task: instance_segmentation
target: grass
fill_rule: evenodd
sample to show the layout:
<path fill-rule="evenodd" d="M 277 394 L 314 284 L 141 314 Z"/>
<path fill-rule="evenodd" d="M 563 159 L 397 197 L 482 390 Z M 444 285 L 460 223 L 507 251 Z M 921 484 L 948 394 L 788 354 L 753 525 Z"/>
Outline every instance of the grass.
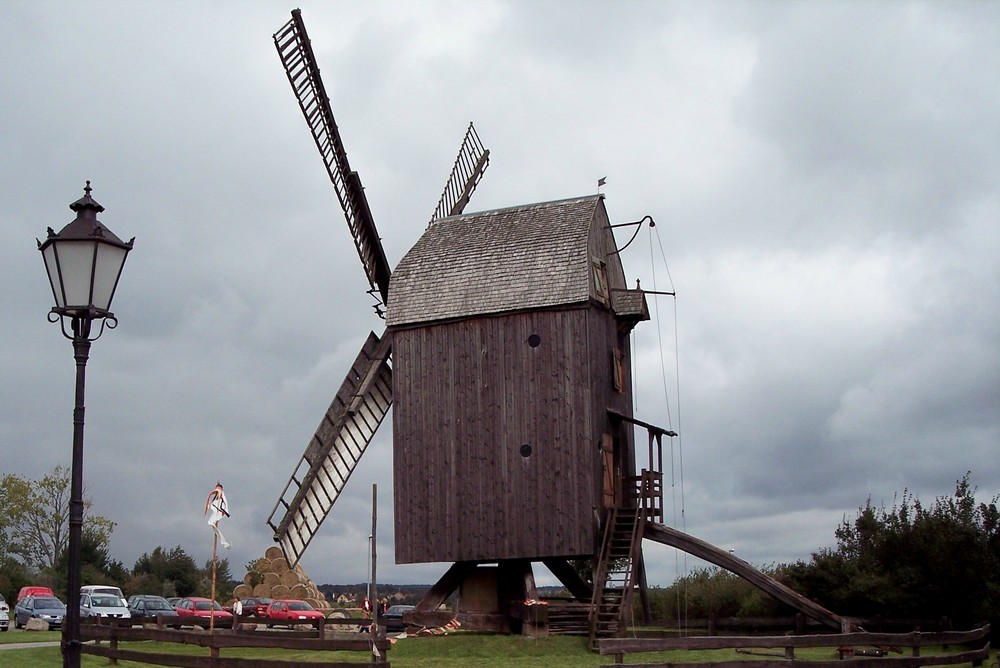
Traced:
<path fill-rule="evenodd" d="M 585 638 L 560 636 L 541 638 L 489 635 L 460 632 L 452 635 L 401 639 L 388 654 L 393 668 L 500 668 L 512 665 L 527 668 L 586 668 L 614 662 L 612 656 L 603 657 L 588 650 Z M 357 662 L 359 666 L 368 665 L 366 657 L 355 653 L 326 653 L 255 649 L 223 650 L 223 656 L 283 659 L 301 664 L 321 660 L 337 660 Z M 47 668 L 61 664 L 60 647 L 38 647 L 28 649 L 0 650 L 0 664 L 6 668 Z M 748 660 L 759 660 L 766 657 L 741 654 L 728 650 L 695 651 L 633 655 L 630 661 L 663 661 L 682 662 Z M 145 651 L 197 655 L 207 655 L 204 648 L 161 643 L 134 643 L 133 648 Z M 17 633 L 0 633 L 0 643 L 59 641 L 59 632 Z M 836 657 L 830 648 L 812 650 L 798 650 L 795 656 L 805 659 L 830 659 Z M 83 655 L 82 667 L 93 668 L 108 666 L 105 658 Z M 147 665 L 122 660 L 119 666 L 134 667 Z M 923 653 L 928 654 L 941 649 L 926 647 Z M 987 665 L 996 666 L 995 653 Z"/>
<path fill-rule="evenodd" d="M 59 642 L 61 638 L 61 631 L 43 631 L 35 632 L 15 631 L 12 622 L 9 630 L 5 632 L 0 632 L 0 646 L 5 644 L 26 643 L 53 642 Z M 0 661 L 0 665 L 5 665 L 3 661 Z"/>

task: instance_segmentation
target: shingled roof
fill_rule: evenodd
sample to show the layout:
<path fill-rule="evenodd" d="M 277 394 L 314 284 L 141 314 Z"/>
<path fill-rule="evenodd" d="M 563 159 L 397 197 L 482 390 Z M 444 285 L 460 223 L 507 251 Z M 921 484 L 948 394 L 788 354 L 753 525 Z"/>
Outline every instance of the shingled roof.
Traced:
<path fill-rule="evenodd" d="M 584 302 L 590 297 L 591 274 L 588 253 L 588 239 L 599 209 L 603 212 L 603 197 L 598 194 L 583 197 L 469 214 L 441 219 L 432 224 L 394 270 L 391 278 L 386 320 L 390 327 L 518 310 L 541 308 Z"/>

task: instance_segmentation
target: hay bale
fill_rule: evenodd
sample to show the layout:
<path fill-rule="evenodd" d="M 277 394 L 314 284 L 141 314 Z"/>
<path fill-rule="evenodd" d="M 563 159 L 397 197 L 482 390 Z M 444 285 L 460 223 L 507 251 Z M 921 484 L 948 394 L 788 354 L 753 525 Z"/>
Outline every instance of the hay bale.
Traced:
<path fill-rule="evenodd" d="M 284 585 L 277 585 L 271 589 L 270 598 L 277 599 L 286 599 L 291 598 L 290 593 L 290 588 Z"/>
<path fill-rule="evenodd" d="M 264 584 L 271 588 L 280 584 L 285 584 L 277 573 L 269 572 L 264 574 L 264 578 L 263 583 Z"/>
<path fill-rule="evenodd" d="M 296 584 L 290 588 L 290 597 L 296 599 L 303 600 L 307 598 L 309 594 L 309 588 L 302 584 Z"/>
<path fill-rule="evenodd" d="M 287 560 L 283 557 L 272 559 L 270 571 L 278 573 L 284 573 L 290 571 Z"/>
<path fill-rule="evenodd" d="M 253 588 L 248 583 L 244 583 L 236 586 L 233 591 L 234 598 L 241 599 L 246 598 L 251 596 L 253 592 Z"/>
<path fill-rule="evenodd" d="M 323 605 L 317 600 L 314 598 L 306 598 L 303 600 L 315 609 L 320 610 L 328 606 Z"/>
<path fill-rule="evenodd" d="M 267 585 L 262 583 L 257 585 L 253 588 L 253 596 L 258 597 L 273 597 L 271 593 L 272 588 Z"/>
<path fill-rule="evenodd" d="M 289 587 L 289 588 L 298 584 L 299 584 L 298 576 L 293 572 L 286 572 L 279 575 L 276 574 L 280 581 L 280 584 Z"/>
<path fill-rule="evenodd" d="M 283 558 L 283 553 L 280 547 L 276 546 L 270 546 L 265 552 L 265 558 L 272 559 Z"/>

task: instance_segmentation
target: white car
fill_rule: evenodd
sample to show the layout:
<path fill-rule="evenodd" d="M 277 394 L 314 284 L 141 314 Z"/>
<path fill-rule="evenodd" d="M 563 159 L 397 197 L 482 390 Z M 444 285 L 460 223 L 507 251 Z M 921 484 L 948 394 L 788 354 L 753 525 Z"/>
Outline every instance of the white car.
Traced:
<path fill-rule="evenodd" d="M 130 611 L 123 600 L 114 594 L 81 594 L 80 603 L 80 617 L 131 618 Z"/>
<path fill-rule="evenodd" d="M 123 594 L 121 589 L 115 586 L 107 585 L 87 585 L 81 587 L 80 590 L 81 595 L 86 594 L 113 594 L 120 598 L 125 606 L 128 607 L 128 603 Z"/>
<path fill-rule="evenodd" d="M 9 614 L 7 609 L 0 609 L 0 631 L 6 632 L 9 628 Z"/>

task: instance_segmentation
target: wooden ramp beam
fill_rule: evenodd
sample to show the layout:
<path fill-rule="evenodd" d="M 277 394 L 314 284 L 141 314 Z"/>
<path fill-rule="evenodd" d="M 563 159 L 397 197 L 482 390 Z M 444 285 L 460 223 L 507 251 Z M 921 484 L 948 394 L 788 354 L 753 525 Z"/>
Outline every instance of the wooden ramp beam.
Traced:
<path fill-rule="evenodd" d="M 755 568 L 747 562 L 718 547 L 687 534 L 661 524 L 647 522 L 644 531 L 644 538 L 685 551 L 690 554 L 734 573 L 780 601 L 798 610 L 807 616 L 829 626 L 841 632 L 844 619 Z"/>

